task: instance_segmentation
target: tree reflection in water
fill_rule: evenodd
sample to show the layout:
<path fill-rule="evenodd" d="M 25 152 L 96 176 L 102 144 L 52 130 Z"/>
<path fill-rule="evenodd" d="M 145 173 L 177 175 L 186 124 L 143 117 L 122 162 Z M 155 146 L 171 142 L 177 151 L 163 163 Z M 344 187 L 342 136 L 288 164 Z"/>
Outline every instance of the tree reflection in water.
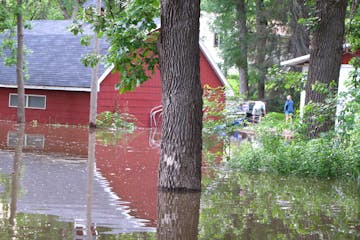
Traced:
<path fill-rule="evenodd" d="M 199 211 L 200 207 L 200 192 L 172 192 L 158 191 L 158 203 L 157 210 L 158 214 L 157 227 L 157 240 L 167 240 L 171 239 L 184 240 L 197 240 L 198 238 Z"/>
<path fill-rule="evenodd" d="M 16 139 L 16 144 L 14 156 L 13 170 L 11 188 L 10 214 L 9 221 L 10 225 L 15 229 L 15 224 L 16 224 L 15 220 L 17 204 L 17 200 L 19 188 L 20 174 L 21 171 L 23 153 L 24 139 L 25 124 L 23 123 L 22 123 L 18 125 Z"/>

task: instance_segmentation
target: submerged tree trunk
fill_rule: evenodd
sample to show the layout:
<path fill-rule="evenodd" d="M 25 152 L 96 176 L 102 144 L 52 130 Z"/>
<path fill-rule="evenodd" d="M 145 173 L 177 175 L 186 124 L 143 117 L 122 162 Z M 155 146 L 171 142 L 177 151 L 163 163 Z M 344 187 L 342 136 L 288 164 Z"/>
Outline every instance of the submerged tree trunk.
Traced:
<path fill-rule="evenodd" d="M 265 11 L 264 0 L 257 0 L 256 3 L 256 34 L 257 38 L 256 43 L 256 48 L 255 65 L 259 79 L 258 80 L 258 98 L 260 99 L 264 99 L 265 95 L 265 78 L 267 69 L 265 61 L 266 53 L 267 31 L 267 20 L 265 15 Z"/>
<path fill-rule="evenodd" d="M 179 190 L 201 190 L 201 184 L 202 131 L 202 90 L 200 82 L 199 65 L 199 30 L 200 0 L 161 0 L 161 36 L 159 41 L 160 65 L 162 88 L 162 100 L 163 110 L 161 154 L 159 168 L 159 180 L 158 185 L 160 189 Z"/>
<path fill-rule="evenodd" d="M 331 89 L 330 84 L 333 82 L 338 83 L 339 74 L 343 49 L 343 43 L 345 26 L 344 23 L 347 4 L 347 0 L 320 0 L 316 2 L 317 16 L 319 19 L 318 25 L 314 33 L 312 43 L 311 45 L 309 71 L 306 86 L 306 103 L 312 102 L 317 103 L 324 103 L 326 98 L 328 95 L 318 91 L 313 90 L 312 87 L 317 82 L 325 85 L 326 89 Z M 335 116 L 336 106 L 332 106 L 331 112 L 323 124 L 319 124 L 317 121 L 310 121 L 307 133 L 309 137 L 316 137 L 321 132 L 325 132 L 331 129 L 334 125 L 333 117 Z"/>
<path fill-rule="evenodd" d="M 242 97 L 246 97 L 247 98 L 249 97 L 248 82 L 248 63 L 247 58 L 248 52 L 247 35 L 248 29 L 247 31 L 246 18 L 246 8 L 245 1 L 243 0 L 238 0 L 236 4 L 237 16 L 237 23 L 239 31 L 239 56 L 238 60 L 236 64 L 238 69 L 239 69 L 239 88 L 240 86 L 239 92 Z"/>
<path fill-rule="evenodd" d="M 20 123 L 25 123 L 25 95 L 24 78 L 24 74 L 23 70 L 24 70 L 23 64 L 24 58 L 24 52 L 23 50 L 24 44 L 23 23 L 22 10 L 17 11 L 17 61 L 16 65 L 17 83 L 17 101 L 18 105 L 17 112 L 17 122 Z M 22 4 L 22 0 L 18 0 L 17 3 L 19 9 L 21 9 Z"/>

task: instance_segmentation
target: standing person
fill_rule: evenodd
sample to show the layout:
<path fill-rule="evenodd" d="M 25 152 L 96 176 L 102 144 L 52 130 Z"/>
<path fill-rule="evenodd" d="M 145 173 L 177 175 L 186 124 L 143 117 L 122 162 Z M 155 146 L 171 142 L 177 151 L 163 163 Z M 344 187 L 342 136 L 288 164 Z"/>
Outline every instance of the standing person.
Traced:
<path fill-rule="evenodd" d="M 292 123 L 292 117 L 294 110 L 294 103 L 292 99 L 291 95 L 288 95 L 284 105 L 284 110 L 286 122 L 287 124 L 290 119 L 290 123 Z"/>
<path fill-rule="evenodd" d="M 254 124 L 257 116 L 259 118 L 258 122 L 262 122 L 261 121 L 262 116 L 266 114 L 265 103 L 261 101 L 256 101 L 254 106 L 253 107 L 252 113 L 253 117 L 253 122 Z"/>

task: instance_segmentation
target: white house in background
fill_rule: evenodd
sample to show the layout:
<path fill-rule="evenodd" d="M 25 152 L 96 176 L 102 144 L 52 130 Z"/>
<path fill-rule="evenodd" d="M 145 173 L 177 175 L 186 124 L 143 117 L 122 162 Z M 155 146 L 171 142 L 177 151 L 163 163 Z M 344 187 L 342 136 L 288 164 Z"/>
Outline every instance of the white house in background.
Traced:
<path fill-rule="evenodd" d="M 345 45 L 344 48 L 342 58 L 340 71 L 338 85 L 338 94 L 342 92 L 345 92 L 347 89 L 344 83 L 349 77 L 349 73 L 353 71 L 354 70 L 353 66 L 349 64 L 349 61 L 354 57 L 360 57 L 360 49 L 355 52 L 351 52 L 350 49 L 349 45 Z M 304 72 L 308 72 L 310 58 L 310 54 L 284 61 L 279 64 L 282 66 L 293 66 L 302 67 L 302 71 Z M 301 93 L 300 102 L 300 115 L 302 118 L 304 109 L 305 103 L 305 91 L 304 89 Z M 343 104 L 338 104 L 337 107 L 337 116 L 343 108 Z"/>
<path fill-rule="evenodd" d="M 211 13 L 208 13 L 203 11 L 201 12 L 200 21 L 200 34 L 199 32 L 200 41 L 205 47 L 211 55 L 216 64 L 218 65 L 223 63 L 223 59 L 220 56 L 219 46 L 220 42 L 219 36 L 216 33 L 215 34 L 211 28 L 212 23 L 215 19 L 215 15 Z"/>

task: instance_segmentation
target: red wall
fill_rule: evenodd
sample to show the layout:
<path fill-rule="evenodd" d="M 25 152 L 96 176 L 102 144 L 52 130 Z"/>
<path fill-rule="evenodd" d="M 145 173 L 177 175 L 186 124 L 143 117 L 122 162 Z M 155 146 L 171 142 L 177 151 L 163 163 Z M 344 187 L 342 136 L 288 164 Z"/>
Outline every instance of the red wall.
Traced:
<path fill-rule="evenodd" d="M 342 58 L 342 62 L 340 63 L 345 64 L 349 64 L 349 61 L 354 57 L 360 57 L 360 49 L 355 52 L 353 53 L 348 52 L 343 54 Z"/>
<path fill-rule="evenodd" d="M 26 121 L 29 122 L 35 120 L 40 123 L 53 124 L 60 124 L 83 125 L 88 124 L 89 114 L 89 108 L 90 94 L 86 92 L 54 91 L 56 90 L 25 90 L 26 94 L 46 95 L 46 110 L 38 109 L 34 109 L 26 108 Z M 0 88 L 0 120 L 6 120 L 17 121 L 17 108 L 9 107 L 9 93 L 16 93 L 17 89 Z"/>
<path fill-rule="evenodd" d="M 98 97 L 98 112 L 119 110 L 121 112 L 126 112 L 135 116 L 137 120 L 137 126 L 142 127 L 150 127 L 150 112 L 152 108 L 161 105 L 161 92 L 160 71 L 156 70 L 155 74 L 147 81 L 138 88 L 137 88 L 132 92 L 128 92 L 120 95 L 114 86 L 119 82 L 119 74 L 109 74 L 100 85 L 100 91 Z M 208 84 L 212 87 L 224 86 L 221 82 L 207 60 L 201 52 L 200 63 L 200 77 L 202 85 Z"/>
<path fill-rule="evenodd" d="M 115 87 L 119 80 L 119 74 L 109 74 L 101 84 L 98 99 L 98 112 L 109 111 L 113 112 L 117 110 L 135 115 L 137 127 L 150 127 L 150 112 L 152 108 L 161 104 L 161 94 L 160 71 L 156 70 L 155 74 L 147 81 L 138 88 L 133 91 L 120 95 Z M 89 117 L 89 109 L 90 93 L 86 92 L 54 91 L 56 90 L 26 90 L 26 94 L 46 95 L 46 110 L 26 108 L 26 121 L 29 122 L 35 120 L 40 123 L 53 124 L 87 125 Z M 9 93 L 16 93 L 16 89 L 0 88 L 0 120 L 7 120 L 16 121 L 17 117 L 17 109 L 9 106 Z M 200 61 L 200 77 L 202 85 L 208 84 L 212 87 L 224 86 L 221 82 L 203 54 L 201 52 Z"/>

